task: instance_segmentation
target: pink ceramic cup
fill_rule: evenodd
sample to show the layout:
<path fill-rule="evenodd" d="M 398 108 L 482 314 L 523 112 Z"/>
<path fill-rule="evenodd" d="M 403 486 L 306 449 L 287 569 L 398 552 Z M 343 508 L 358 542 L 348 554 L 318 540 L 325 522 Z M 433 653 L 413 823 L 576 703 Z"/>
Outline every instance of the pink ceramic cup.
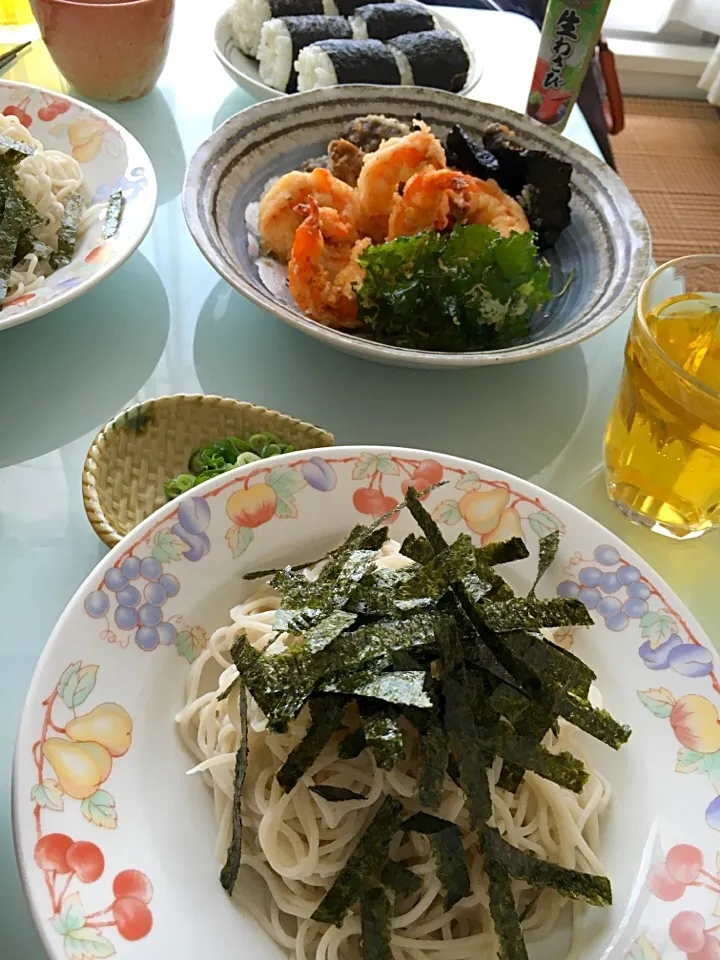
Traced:
<path fill-rule="evenodd" d="M 132 100 L 145 96 L 155 85 L 166 60 L 171 32 L 174 0 L 31 0 L 32 9 L 41 31 L 42 37 L 57 67 L 78 92 L 89 99 L 108 101 Z"/>

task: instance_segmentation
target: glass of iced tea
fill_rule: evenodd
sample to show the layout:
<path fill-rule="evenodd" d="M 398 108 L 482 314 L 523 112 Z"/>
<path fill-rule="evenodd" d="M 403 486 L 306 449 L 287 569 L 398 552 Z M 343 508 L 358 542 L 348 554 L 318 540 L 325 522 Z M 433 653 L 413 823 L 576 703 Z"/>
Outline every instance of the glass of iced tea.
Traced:
<path fill-rule="evenodd" d="M 608 493 L 615 504 L 629 518 L 671 538 L 686 539 L 700 536 L 720 524 L 720 254 L 681 257 L 658 268 L 641 286 L 636 312 L 626 345 L 624 371 L 605 437 L 605 456 Z"/>

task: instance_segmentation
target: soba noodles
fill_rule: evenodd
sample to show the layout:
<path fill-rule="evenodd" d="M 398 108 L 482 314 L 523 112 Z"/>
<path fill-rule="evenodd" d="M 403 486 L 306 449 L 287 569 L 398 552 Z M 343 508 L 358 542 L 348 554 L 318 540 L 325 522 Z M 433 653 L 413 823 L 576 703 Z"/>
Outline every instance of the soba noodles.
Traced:
<path fill-rule="evenodd" d="M 267 732 L 264 715 L 250 697 L 248 767 L 242 802 L 244 837 L 241 873 L 236 888 L 239 901 L 281 947 L 298 960 L 359 960 L 361 919 L 356 909 L 339 929 L 310 919 L 313 912 L 343 866 L 385 793 L 402 799 L 410 811 L 416 794 L 417 734 L 409 724 L 405 730 L 406 760 L 388 772 L 378 767 L 369 749 L 350 761 L 337 758 L 337 734 L 293 790 L 286 795 L 274 777 L 293 748 L 303 737 L 308 723 L 307 706 L 283 734 Z M 395 899 L 391 947 L 396 960 L 460 960 L 495 955 L 496 939 L 488 905 L 487 882 L 475 835 L 470 831 L 464 793 L 446 776 L 442 804 L 436 815 L 457 823 L 463 833 L 471 880 L 472 894 L 446 911 L 428 838 L 415 833 L 396 835 L 389 853 L 422 879 L 421 889 Z M 264 649 L 274 632 L 270 629 L 281 598 L 267 586 L 229 612 L 233 623 L 214 632 L 206 649 L 192 665 L 187 684 L 186 704 L 176 718 L 184 744 L 198 762 L 190 773 L 201 773 L 212 793 L 218 829 L 216 855 L 223 862 L 230 838 L 235 757 L 239 744 L 240 719 L 236 696 L 217 701 L 217 696 L 238 675 L 228 653 L 236 637 L 243 632 L 254 647 Z M 602 874 L 599 856 L 599 820 L 610 799 L 610 787 L 599 773 L 592 771 L 583 792 L 575 794 L 528 771 L 515 795 L 497 787 L 502 761 L 497 759 L 490 775 L 494 824 L 511 843 L 527 852 L 569 868 Z M 522 926 L 527 942 L 545 938 L 557 921 L 565 900 L 552 889 L 543 889 L 540 895 L 521 881 L 512 881 L 521 908 L 529 907 Z M 308 789 L 313 783 L 347 788 L 364 794 L 366 799 L 332 803 Z M 553 753 L 568 750 L 580 756 L 573 727 L 561 720 L 558 736 L 543 741 Z M 400 554 L 398 543 L 388 542 L 378 555 L 378 566 L 397 568 L 412 562 Z M 288 635 L 279 635 L 266 652 L 283 651 Z"/>
<path fill-rule="evenodd" d="M 30 134 L 17 117 L 0 115 L 0 134 L 22 142 L 33 148 L 35 152 L 21 160 L 15 168 L 20 188 L 25 197 L 31 202 L 45 222 L 33 231 L 35 237 L 53 250 L 57 250 L 58 236 L 65 210 L 64 203 L 71 195 L 79 193 L 88 204 L 90 199 L 89 192 L 84 182 L 80 165 L 72 156 L 56 150 L 45 150 L 42 143 Z M 10 275 L 5 302 L 37 288 L 53 270 L 47 259 L 39 260 L 35 252 L 30 252 L 13 267 Z M 78 238 L 85 232 L 90 222 L 97 217 L 99 206 L 95 205 L 85 210 L 78 227 Z"/>

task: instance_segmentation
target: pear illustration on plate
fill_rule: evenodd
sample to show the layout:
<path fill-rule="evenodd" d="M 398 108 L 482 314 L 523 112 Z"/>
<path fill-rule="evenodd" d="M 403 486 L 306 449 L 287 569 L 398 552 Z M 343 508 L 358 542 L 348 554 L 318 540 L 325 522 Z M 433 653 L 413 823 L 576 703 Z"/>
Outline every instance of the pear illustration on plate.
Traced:
<path fill-rule="evenodd" d="M 88 713 L 70 720 L 66 727 L 67 736 L 78 744 L 91 742 L 100 745 L 114 758 L 123 756 L 130 747 L 132 738 L 132 720 L 125 709 L 114 703 L 102 703 Z"/>
<path fill-rule="evenodd" d="M 112 766 L 112 759 L 105 747 L 93 742 L 75 743 L 59 738 L 50 738 L 43 743 L 42 752 L 51 765 L 64 792 L 73 798 L 81 800 L 91 796 L 100 784 L 109 776 Z"/>
<path fill-rule="evenodd" d="M 501 514 L 509 498 L 508 492 L 500 487 L 492 490 L 467 492 L 458 502 L 458 509 L 470 530 L 480 535 L 487 534 L 497 526 Z"/>

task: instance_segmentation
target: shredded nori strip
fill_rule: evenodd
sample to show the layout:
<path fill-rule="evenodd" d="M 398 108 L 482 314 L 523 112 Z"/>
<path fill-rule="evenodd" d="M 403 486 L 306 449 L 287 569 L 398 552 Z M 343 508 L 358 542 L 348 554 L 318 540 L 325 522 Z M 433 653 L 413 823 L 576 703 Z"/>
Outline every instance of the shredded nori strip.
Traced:
<path fill-rule="evenodd" d="M 483 825 L 491 815 L 491 802 L 486 769 L 492 762 L 492 756 L 485 746 L 481 745 L 472 703 L 468 694 L 467 680 L 459 632 L 456 625 L 450 618 L 446 618 L 436 629 L 441 665 L 441 686 L 444 704 L 444 724 L 451 752 L 458 764 L 462 788 L 466 794 L 469 810 L 471 827 L 474 829 Z"/>
<path fill-rule="evenodd" d="M 57 237 L 57 249 L 50 259 L 50 265 L 55 271 L 68 265 L 74 256 L 78 227 L 85 205 L 81 195 L 75 192 L 69 196 L 65 202 L 64 216 Z"/>
<path fill-rule="evenodd" d="M 306 648 L 309 654 L 318 653 L 326 648 L 346 629 L 357 619 L 356 614 L 336 610 L 305 633 Z"/>
<path fill-rule="evenodd" d="M 352 632 L 339 636 L 328 651 L 328 656 L 335 658 L 333 665 L 346 671 L 351 671 L 367 661 L 395 651 L 420 648 L 434 644 L 434 617 L 421 613 L 403 620 L 383 620 L 363 626 Z"/>
<path fill-rule="evenodd" d="M 430 561 L 435 554 L 429 543 L 425 537 L 417 537 L 414 533 L 410 533 L 403 542 L 400 549 L 400 553 L 420 564 L 424 564 Z"/>
<path fill-rule="evenodd" d="M 112 238 L 118 231 L 124 207 L 125 202 L 122 190 L 117 190 L 111 194 L 108 199 L 105 216 L 102 228 L 102 235 L 105 240 Z"/>
<path fill-rule="evenodd" d="M 235 769 L 234 773 L 232 821 L 232 837 L 227 852 L 225 864 L 222 869 L 220 877 L 221 884 L 228 894 L 232 894 L 240 868 L 242 852 L 242 824 L 241 805 L 242 791 L 247 768 L 248 752 L 248 708 L 247 693 L 245 687 L 241 686 L 239 694 L 239 709 L 241 724 L 241 741 L 236 756 Z"/>
<path fill-rule="evenodd" d="M 540 538 L 539 545 L 539 555 L 537 573 L 527 597 L 534 597 L 536 588 L 540 580 L 555 559 L 559 547 L 560 537 L 559 531 L 555 531 Z"/>
<path fill-rule="evenodd" d="M 423 833 L 429 835 L 437 868 L 438 877 L 446 892 L 445 907 L 448 911 L 460 900 L 470 895 L 471 890 L 470 878 L 460 829 L 455 823 L 421 812 L 411 817 L 402 824 L 403 829 Z"/>
<path fill-rule="evenodd" d="M 367 799 L 364 795 L 344 787 L 340 787 L 329 785 L 312 785 L 309 790 L 326 800 L 332 802 L 342 802 L 352 800 L 363 800 Z"/>
<path fill-rule="evenodd" d="M 596 709 L 570 691 L 564 696 L 560 697 L 557 707 L 559 714 L 565 719 L 598 740 L 617 750 L 628 741 L 632 731 L 628 726 L 620 724 L 606 711 L 602 709 Z"/>
<path fill-rule="evenodd" d="M 493 566 L 524 559 L 530 555 L 523 539 L 519 537 L 513 537 L 507 540 L 492 543 L 476 548 L 476 554 L 479 561 L 488 566 Z"/>
<path fill-rule="evenodd" d="M 355 759 L 365 749 L 366 745 L 365 733 L 361 726 L 345 736 L 341 742 L 338 749 L 338 756 L 342 759 Z"/>
<path fill-rule="evenodd" d="M 391 907 L 388 896 L 384 888 L 380 887 L 372 887 L 363 894 L 361 917 L 362 952 L 363 960 L 392 960 L 392 953 L 390 945 L 391 933 Z"/>
<path fill-rule="evenodd" d="M 418 597 L 430 597 L 435 600 L 444 595 L 453 584 L 468 576 L 476 570 L 475 549 L 468 534 L 461 534 L 451 546 L 447 547 L 418 569 L 413 571 L 410 577 L 400 587 L 400 595 L 407 598 Z"/>
<path fill-rule="evenodd" d="M 498 943 L 498 960 L 529 960 L 511 886 L 510 876 L 503 864 L 485 855 L 485 868 L 489 882 L 489 905 Z"/>
<path fill-rule="evenodd" d="M 434 717 L 427 729 L 423 731 L 419 739 L 420 758 L 418 780 L 418 798 L 421 806 L 434 810 L 438 809 L 442 800 L 444 780 L 449 758 L 449 746 L 446 734 L 441 723 Z"/>
<path fill-rule="evenodd" d="M 400 826 L 403 814 L 403 806 L 401 802 L 387 794 L 332 886 L 312 915 L 312 920 L 341 926 L 347 913 L 369 885 L 370 880 L 376 871 L 382 867 L 388 858 L 388 850 L 391 839 Z"/>
<path fill-rule="evenodd" d="M 366 716 L 361 709 L 361 724 L 365 734 L 366 744 L 373 754 L 377 765 L 383 769 L 390 770 L 399 762 L 405 758 L 405 753 L 402 733 L 396 721 L 392 716 L 375 713 Z"/>
<path fill-rule="evenodd" d="M 217 702 L 220 702 L 228 698 L 231 693 L 239 686 L 241 681 L 239 676 L 238 676 L 228 684 L 228 685 L 216 698 Z"/>
<path fill-rule="evenodd" d="M 52 248 L 47 244 L 35 238 L 29 230 L 24 228 L 20 233 L 15 251 L 13 266 L 17 265 L 29 254 L 33 254 L 37 257 L 38 261 L 48 260 L 52 254 Z"/>
<path fill-rule="evenodd" d="M 337 697 L 323 697 L 310 700 L 310 708 L 311 722 L 303 739 L 295 746 L 278 772 L 276 779 L 286 793 L 290 792 L 306 771 L 311 767 L 334 732 L 340 727 L 347 704 L 344 699 Z"/>
<path fill-rule="evenodd" d="M 557 754 L 553 754 L 533 739 L 518 737 L 507 724 L 500 724 L 489 732 L 487 740 L 483 740 L 484 728 L 480 730 L 481 742 L 485 743 L 497 755 L 502 757 L 512 763 L 520 765 L 529 770 L 576 793 L 580 792 L 588 780 L 588 774 L 582 761 L 567 751 Z"/>
<path fill-rule="evenodd" d="M 489 699 L 489 705 L 499 714 L 504 717 L 515 727 L 520 722 L 527 711 L 534 708 L 535 704 L 521 692 L 506 684 L 499 684 L 492 693 Z"/>
<path fill-rule="evenodd" d="M 566 687 L 581 698 L 586 698 L 592 683 L 596 678 L 595 673 L 575 655 L 552 643 L 540 634 L 526 631 L 511 631 L 503 634 L 503 639 L 508 648 L 529 667 L 537 679 L 547 686 Z"/>
<path fill-rule="evenodd" d="M 607 877 L 572 870 L 538 858 L 522 851 L 505 841 L 495 828 L 486 828 L 483 839 L 483 849 L 486 857 L 500 863 L 512 877 L 523 880 L 535 886 L 551 887 L 564 896 L 572 899 L 581 900 L 597 906 L 610 906 L 612 902 L 612 894 L 610 882 Z"/>
<path fill-rule="evenodd" d="M 14 166 L 25 158 L 34 154 L 35 149 L 27 144 L 6 135 L 0 133 L 0 160 L 5 163 Z"/>
<path fill-rule="evenodd" d="M 318 688 L 323 692 L 341 693 L 376 699 L 396 704 L 420 707 L 431 707 L 432 703 L 423 689 L 425 677 L 424 671 L 398 671 L 389 673 L 384 673 L 374 679 L 358 681 L 358 677 L 351 674 L 339 674 L 321 681 Z"/>
<path fill-rule="evenodd" d="M 407 895 L 416 892 L 422 888 L 422 879 L 416 874 L 396 861 L 389 859 L 385 865 L 381 873 L 381 880 L 384 885 L 391 887 L 398 895 Z"/>
<path fill-rule="evenodd" d="M 6 175 L 0 174 L 0 184 L 5 191 L 5 199 L 4 210 L 0 224 L 0 307 L 6 297 L 19 236 L 23 227 L 22 208 L 16 192 L 10 179 Z"/>
<path fill-rule="evenodd" d="M 536 629 L 544 627 L 570 626 L 574 625 L 591 626 L 593 621 L 585 605 L 575 598 L 555 597 L 548 599 L 527 598 L 523 599 L 519 598 L 481 606 L 481 615 L 487 626 L 497 632 L 505 632 L 520 629 Z"/>
<path fill-rule="evenodd" d="M 287 727 L 287 723 L 298 714 L 313 687 L 315 677 L 307 670 L 308 658 L 300 652 L 296 654 L 289 652 L 275 656 L 265 656 L 251 646 L 244 635 L 240 635 L 231 649 L 231 656 L 245 684 L 267 718 L 269 729 L 282 733 Z"/>

